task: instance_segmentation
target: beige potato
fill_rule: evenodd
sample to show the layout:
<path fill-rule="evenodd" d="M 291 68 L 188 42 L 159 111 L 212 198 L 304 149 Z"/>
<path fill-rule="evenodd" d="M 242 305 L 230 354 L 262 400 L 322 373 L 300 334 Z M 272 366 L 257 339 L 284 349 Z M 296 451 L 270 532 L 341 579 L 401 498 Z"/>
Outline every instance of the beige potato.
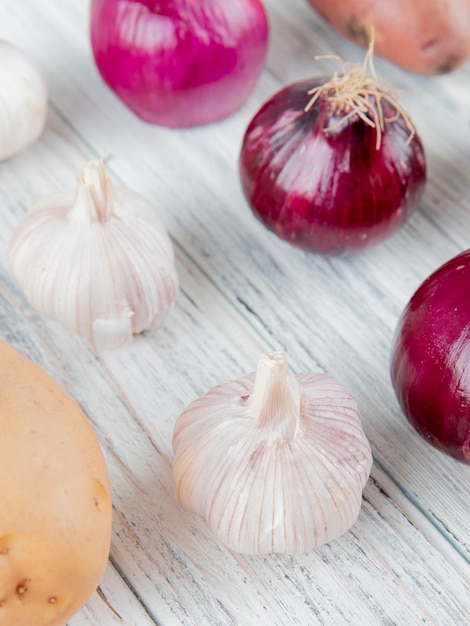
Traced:
<path fill-rule="evenodd" d="M 311 6 L 341 34 L 363 47 L 367 45 L 374 29 L 374 50 L 376 54 L 413 73 L 424 75 L 440 74 L 452 71 L 458 67 L 470 57 L 470 0 L 307 0 Z"/>
<path fill-rule="evenodd" d="M 63 388 L 41 369 L 4 342 L 0 340 L 0 626 L 61 626 L 83 606 L 95 590 L 103 574 L 109 555 L 112 524 L 112 505 L 108 473 L 97 438 L 84 413 Z"/>

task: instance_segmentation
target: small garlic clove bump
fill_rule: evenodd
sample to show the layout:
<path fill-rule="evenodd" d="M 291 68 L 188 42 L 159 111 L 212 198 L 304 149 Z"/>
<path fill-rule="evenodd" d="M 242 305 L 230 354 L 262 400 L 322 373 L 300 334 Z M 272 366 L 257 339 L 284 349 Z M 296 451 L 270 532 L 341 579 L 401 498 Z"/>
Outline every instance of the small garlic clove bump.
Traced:
<path fill-rule="evenodd" d="M 127 344 L 132 340 L 133 336 L 131 318 L 133 314 L 129 309 L 125 309 L 121 318 L 99 318 L 94 320 L 92 326 L 93 337 L 92 342 L 98 351 L 109 349 L 115 349 Z"/>
<path fill-rule="evenodd" d="M 303 553 L 340 536 L 353 525 L 360 511 L 363 489 L 368 479 L 372 463 L 371 450 L 363 429 L 355 400 L 342 384 L 327 375 L 315 373 L 293 375 L 282 352 L 261 356 L 256 373 L 216 387 L 189 405 L 176 420 L 173 433 L 173 477 L 177 498 L 185 507 L 204 518 L 218 539 L 234 551 L 245 553 Z"/>

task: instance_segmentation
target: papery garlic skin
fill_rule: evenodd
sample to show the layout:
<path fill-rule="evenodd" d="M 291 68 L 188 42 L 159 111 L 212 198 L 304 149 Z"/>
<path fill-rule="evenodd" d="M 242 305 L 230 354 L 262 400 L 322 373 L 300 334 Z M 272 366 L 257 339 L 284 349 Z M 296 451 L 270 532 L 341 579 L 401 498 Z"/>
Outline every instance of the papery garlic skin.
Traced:
<path fill-rule="evenodd" d="M 123 347 L 136 334 L 161 327 L 176 298 L 178 287 L 178 278 L 174 264 L 174 251 L 166 229 L 154 205 L 140 195 L 128 189 L 115 187 L 107 177 L 102 161 L 94 161 L 85 165 L 78 178 L 76 192 L 56 194 L 45 199 L 33 208 L 13 234 L 9 250 L 10 265 L 13 274 L 22 286 L 31 305 L 45 317 L 57 321 L 67 328 L 87 338 L 98 351 Z"/>
<path fill-rule="evenodd" d="M 29 146 L 38 139 L 44 129 L 47 116 L 48 95 L 46 83 L 32 61 L 23 52 L 7 41 L 0 40 L 0 161 L 8 159 Z"/>
<path fill-rule="evenodd" d="M 261 358 L 256 373 L 214 388 L 205 395 L 191 403 L 176 420 L 173 435 L 173 476 L 177 498 L 185 507 L 204 518 L 218 539 L 236 552 L 256 554 L 273 553 L 304 553 L 343 534 L 354 524 L 360 512 L 363 489 L 368 479 L 372 464 L 371 450 L 363 429 L 355 400 L 342 384 L 327 375 L 317 373 L 291 374 L 283 353 L 270 353 Z"/>

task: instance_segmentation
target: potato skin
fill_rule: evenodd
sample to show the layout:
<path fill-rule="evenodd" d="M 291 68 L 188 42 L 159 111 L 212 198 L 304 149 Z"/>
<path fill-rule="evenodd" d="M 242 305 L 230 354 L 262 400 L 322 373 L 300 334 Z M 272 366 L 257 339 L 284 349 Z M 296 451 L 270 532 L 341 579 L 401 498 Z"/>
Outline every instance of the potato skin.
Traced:
<path fill-rule="evenodd" d="M 40 368 L 4 342 L 0 343 L 0 626 L 63 626 L 86 602 L 96 589 L 105 569 L 109 555 L 112 525 L 112 505 L 108 473 L 98 441 L 84 413 L 62 387 Z"/>
<path fill-rule="evenodd" d="M 370 40 L 374 28 L 374 50 L 376 54 L 412 73 L 423 75 L 431 75 L 452 72 L 470 57 L 470 0 L 307 0 L 312 7 L 342 35 L 365 48 Z"/>

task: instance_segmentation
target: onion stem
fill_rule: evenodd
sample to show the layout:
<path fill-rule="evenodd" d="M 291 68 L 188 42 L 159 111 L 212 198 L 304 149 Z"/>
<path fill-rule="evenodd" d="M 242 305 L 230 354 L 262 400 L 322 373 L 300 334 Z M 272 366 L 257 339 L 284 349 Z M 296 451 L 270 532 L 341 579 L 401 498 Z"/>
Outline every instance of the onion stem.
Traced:
<path fill-rule="evenodd" d="M 374 43 L 372 38 L 362 64 L 346 64 L 338 57 L 334 55 L 324 56 L 315 58 L 335 58 L 341 66 L 341 72 L 333 75 L 331 79 L 307 92 L 311 97 L 304 109 L 305 113 L 311 109 L 320 97 L 325 97 L 331 104 L 335 113 L 343 116 L 336 124 L 324 129 L 325 133 L 335 131 L 349 119 L 357 115 L 362 121 L 377 131 L 376 149 L 380 149 L 385 123 L 395 122 L 401 117 L 409 131 L 407 144 L 411 143 L 416 131 L 409 118 L 397 101 L 391 88 L 383 81 L 377 77 L 373 63 L 373 51 Z M 388 102 L 396 112 L 393 116 L 384 116 L 383 101 Z"/>

